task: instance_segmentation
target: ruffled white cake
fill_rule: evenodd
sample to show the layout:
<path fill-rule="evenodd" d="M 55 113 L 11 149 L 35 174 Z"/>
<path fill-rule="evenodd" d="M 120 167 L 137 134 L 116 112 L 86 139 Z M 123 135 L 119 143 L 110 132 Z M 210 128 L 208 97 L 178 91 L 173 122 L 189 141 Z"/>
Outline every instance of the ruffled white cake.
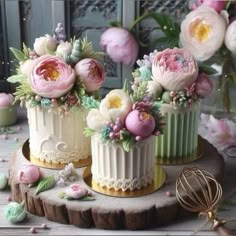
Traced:
<path fill-rule="evenodd" d="M 119 143 L 105 142 L 105 143 L 101 141 L 100 135 L 97 134 L 91 137 L 92 151 L 92 172 L 93 180 L 98 184 L 103 187 L 117 191 L 128 191 L 128 190 L 132 191 L 145 187 L 153 181 L 154 177 L 154 171 L 153 171 L 155 159 L 155 137 L 151 136 L 135 144 L 129 152 L 126 152 Z"/>

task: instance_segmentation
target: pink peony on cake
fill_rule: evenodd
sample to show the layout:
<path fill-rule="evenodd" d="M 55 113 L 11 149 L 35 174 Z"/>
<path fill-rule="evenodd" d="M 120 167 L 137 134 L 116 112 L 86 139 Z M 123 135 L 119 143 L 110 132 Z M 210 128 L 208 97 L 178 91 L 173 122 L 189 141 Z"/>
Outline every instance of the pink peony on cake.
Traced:
<path fill-rule="evenodd" d="M 91 169 L 93 181 L 103 187 L 117 191 L 132 191 L 143 188 L 149 185 L 154 180 L 155 144 L 155 137 L 152 135 L 160 135 L 162 127 L 162 119 L 159 113 L 159 105 L 148 99 L 144 95 L 147 88 L 143 88 L 143 93 L 129 95 L 126 91 L 119 89 L 111 90 L 96 108 L 90 110 L 87 117 L 87 122 L 88 128 L 84 130 L 86 135 L 92 135 L 91 141 L 92 145 L 92 167 Z"/>
<path fill-rule="evenodd" d="M 138 92 L 142 86 L 146 84 L 148 88 L 148 92 L 147 96 L 158 102 L 160 106 L 160 112 L 165 118 L 165 123 L 164 134 L 156 138 L 155 144 L 156 146 L 156 155 L 157 163 L 164 164 L 181 164 L 195 160 L 198 156 L 198 122 L 200 107 L 200 99 L 210 94 L 213 86 L 213 83 L 198 65 L 195 59 L 188 50 L 184 49 L 175 48 L 173 49 L 167 49 L 159 52 L 155 51 L 149 55 L 145 55 L 143 60 L 138 60 L 137 63 L 140 66 L 133 72 L 134 81 L 132 87 L 134 91 Z"/>
<path fill-rule="evenodd" d="M 52 36 L 48 35 L 35 39 L 33 50 L 24 45 L 22 51 L 12 48 L 11 50 L 19 61 L 19 67 L 17 75 L 11 76 L 8 81 L 14 83 L 19 83 L 15 91 L 16 100 L 20 100 L 22 106 L 26 103 L 29 125 L 29 140 L 30 156 L 31 162 L 41 166 L 52 168 L 63 168 L 66 164 L 73 162 L 77 167 L 91 155 L 90 144 L 90 139 L 83 136 L 83 131 L 86 125 L 86 119 L 87 111 L 83 106 L 91 101 L 89 100 L 102 85 L 104 81 L 104 71 L 102 66 L 97 60 L 101 54 L 93 51 L 91 43 L 86 38 L 74 39 L 70 41 L 65 40 L 64 28 L 59 23 Z"/>

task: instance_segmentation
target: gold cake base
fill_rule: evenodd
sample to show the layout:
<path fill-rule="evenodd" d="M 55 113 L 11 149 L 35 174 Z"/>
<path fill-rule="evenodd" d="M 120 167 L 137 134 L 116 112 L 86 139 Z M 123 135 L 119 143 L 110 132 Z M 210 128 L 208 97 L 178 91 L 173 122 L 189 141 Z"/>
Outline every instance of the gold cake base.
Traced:
<path fill-rule="evenodd" d="M 164 157 L 156 157 L 156 164 L 161 165 L 181 165 L 185 164 L 190 163 L 202 157 L 204 153 L 204 147 L 205 149 L 204 140 L 201 136 L 198 136 L 198 145 L 197 150 L 193 152 L 193 154 L 184 158 L 182 157 L 168 157 L 170 158 Z"/>
<path fill-rule="evenodd" d="M 42 161 L 38 159 L 32 155 L 31 156 L 29 145 L 29 140 L 25 140 L 27 141 L 23 144 L 22 150 L 23 154 L 27 160 L 29 160 L 31 163 L 40 167 L 42 167 L 50 169 L 62 169 L 69 163 L 57 163 Z M 83 167 L 90 165 L 91 165 L 91 158 L 90 156 L 86 158 L 78 161 L 75 161 L 69 162 L 74 164 L 74 167 L 78 168 Z"/>
<path fill-rule="evenodd" d="M 166 174 L 164 170 L 161 166 L 157 165 L 155 165 L 154 170 L 154 178 L 153 182 L 146 187 L 141 188 L 140 190 L 128 191 L 124 191 L 118 190 L 120 191 L 115 191 L 114 189 L 110 189 L 101 186 L 92 179 L 91 166 L 87 166 L 83 174 L 83 178 L 85 183 L 93 190 L 99 193 L 109 196 L 124 198 L 140 197 L 143 196 L 150 194 L 158 190 L 165 182 L 166 178 Z"/>

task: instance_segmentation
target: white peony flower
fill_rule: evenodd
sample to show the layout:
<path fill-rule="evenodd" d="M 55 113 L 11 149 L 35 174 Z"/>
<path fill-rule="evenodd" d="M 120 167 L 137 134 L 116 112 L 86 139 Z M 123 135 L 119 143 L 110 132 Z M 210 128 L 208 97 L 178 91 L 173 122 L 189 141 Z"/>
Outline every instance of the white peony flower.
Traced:
<path fill-rule="evenodd" d="M 51 36 L 47 34 L 43 37 L 36 38 L 33 47 L 34 45 L 34 49 L 37 54 L 37 55 L 41 56 L 47 54 L 47 49 L 50 50 L 55 51 L 57 46 L 57 40 L 55 39 Z"/>
<path fill-rule="evenodd" d="M 114 122 L 118 119 L 118 116 L 123 123 L 127 115 L 131 110 L 132 106 L 132 103 L 130 98 L 128 94 L 126 93 L 121 89 L 116 89 L 111 91 L 106 95 L 106 96 L 101 102 L 100 107 L 100 111 L 107 120 Z"/>
<path fill-rule="evenodd" d="M 233 53 L 235 54 L 236 52 L 236 20 L 234 20 L 228 27 L 226 31 L 225 38 L 225 44 L 228 49 Z"/>
<path fill-rule="evenodd" d="M 93 109 L 89 111 L 87 118 L 87 126 L 91 129 L 97 131 L 95 132 L 100 132 L 107 122 L 107 121 L 99 110 L 95 109 Z"/>

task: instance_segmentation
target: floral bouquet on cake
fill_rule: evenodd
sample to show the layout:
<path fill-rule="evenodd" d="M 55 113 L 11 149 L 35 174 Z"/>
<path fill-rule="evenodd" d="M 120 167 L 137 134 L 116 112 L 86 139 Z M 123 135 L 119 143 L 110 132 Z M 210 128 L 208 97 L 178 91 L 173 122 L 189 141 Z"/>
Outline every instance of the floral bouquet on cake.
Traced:
<path fill-rule="evenodd" d="M 83 107 L 89 100 L 91 96 L 97 97 L 97 92 L 104 82 L 105 74 L 103 67 L 97 60 L 103 53 L 93 51 L 92 44 L 87 38 L 73 39 L 67 42 L 63 26 L 59 23 L 52 36 L 46 35 L 36 39 L 32 50 L 23 44 L 23 51 L 13 48 L 11 50 L 20 63 L 17 69 L 17 74 L 7 78 L 10 83 L 16 83 L 15 99 L 20 101 L 22 106 L 26 103 L 29 123 L 30 139 L 29 138 L 30 152 L 30 158 L 32 162 L 41 166 L 52 168 L 62 168 L 68 163 L 73 162 L 76 166 L 80 166 L 90 155 L 90 139 L 83 136 L 83 130 L 86 124 L 85 119 L 88 111 Z"/>

